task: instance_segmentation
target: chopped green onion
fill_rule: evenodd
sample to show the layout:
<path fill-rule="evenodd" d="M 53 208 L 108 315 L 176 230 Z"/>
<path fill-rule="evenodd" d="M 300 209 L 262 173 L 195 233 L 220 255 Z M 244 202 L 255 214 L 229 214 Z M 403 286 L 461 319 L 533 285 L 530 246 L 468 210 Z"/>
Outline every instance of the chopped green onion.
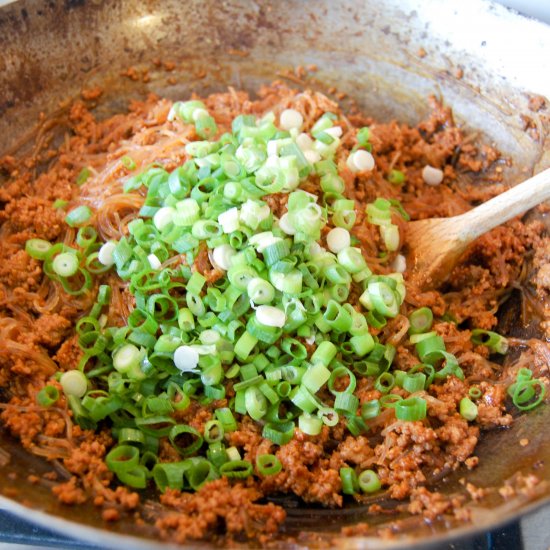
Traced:
<path fill-rule="evenodd" d="M 184 485 L 185 477 L 186 472 L 190 469 L 191 463 L 187 460 L 179 462 L 165 463 L 157 463 L 154 467 L 152 473 L 156 484 L 159 489 L 164 492 L 167 488 L 176 489 L 182 489 Z"/>
<path fill-rule="evenodd" d="M 323 319 L 331 329 L 337 332 L 346 332 L 352 327 L 352 318 L 349 312 L 334 300 L 330 300 L 327 305 L 327 307 L 323 316 Z"/>
<path fill-rule="evenodd" d="M 329 380 L 331 373 L 323 363 L 319 362 L 308 368 L 308 369 L 304 374 L 302 378 L 302 383 L 310 392 L 315 393 Z M 319 360 L 319 355 L 316 359 Z"/>
<path fill-rule="evenodd" d="M 482 392 L 480 388 L 475 386 L 471 386 L 469 390 L 469 397 L 473 399 L 478 399 L 482 396 Z"/>
<path fill-rule="evenodd" d="M 348 495 L 352 495 L 356 494 L 359 488 L 358 480 L 356 473 L 352 468 L 346 467 L 342 467 L 339 472 L 342 485 L 342 492 Z"/>
<path fill-rule="evenodd" d="M 25 250 L 29 256 L 35 259 L 42 260 L 46 259 L 48 253 L 52 246 L 51 243 L 42 239 L 30 239 L 26 241 Z"/>
<path fill-rule="evenodd" d="M 250 299 L 256 304 L 268 304 L 272 302 L 275 297 L 275 290 L 269 282 L 259 277 L 255 277 L 250 279 L 246 288 L 247 293 Z"/>
<path fill-rule="evenodd" d="M 370 493 L 377 492 L 381 487 L 381 482 L 377 474 L 372 470 L 365 470 L 359 474 L 358 479 L 358 484 L 360 489 L 365 493 Z"/>
<path fill-rule="evenodd" d="M 372 400 L 366 402 L 362 404 L 361 409 L 361 415 L 364 420 L 375 418 L 380 414 L 380 410 L 381 408 L 379 400 Z"/>
<path fill-rule="evenodd" d="M 119 430 L 118 441 L 120 445 L 126 443 L 130 443 L 143 444 L 145 441 L 145 435 L 139 430 L 132 428 L 123 428 Z"/>
<path fill-rule="evenodd" d="M 337 412 L 345 414 L 355 414 L 355 413 L 359 406 L 359 400 L 354 394 L 346 392 L 342 392 L 337 394 L 334 404 L 334 408 Z"/>
<path fill-rule="evenodd" d="M 387 394 L 382 396 L 379 400 L 380 407 L 381 406 L 387 408 L 395 408 L 398 403 L 404 399 L 399 395 L 397 394 Z"/>
<path fill-rule="evenodd" d="M 516 375 L 516 382 L 511 385 L 508 389 L 508 393 L 512 398 L 515 407 L 521 410 L 530 410 L 542 403 L 546 394 L 546 384 L 541 380 L 532 378 L 532 373 L 529 369 L 521 368 Z"/>
<path fill-rule="evenodd" d="M 369 141 L 370 135 L 370 129 L 367 127 L 362 127 L 362 128 L 358 130 L 356 137 L 358 144 L 363 147 L 367 145 Z"/>
<path fill-rule="evenodd" d="M 188 281 L 186 287 L 187 291 L 193 295 L 198 297 L 205 284 L 206 283 L 206 279 L 203 275 L 198 272 L 194 272 L 191 277 Z"/>
<path fill-rule="evenodd" d="M 399 310 L 400 301 L 395 291 L 386 282 L 369 282 L 368 287 L 358 300 L 368 309 L 373 309 L 385 317 L 395 317 Z"/>
<path fill-rule="evenodd" d="M 147 485 L 148 471 L 144 466 L 138 465 L 134 469 L 130 470 L 123 470 L 115 473 L 120 482 L 124 484 L 133 488 L 140 489 L 145 489 Z"/>
<path fill-rule="evenodd" d="M 388 372 L 384 372 L 376 379 L 375 384 L 375 389 L 379 391 L 384 394 L 385 394 L 391 391 L 395 384 L 395 379 L 394 375 Z"/>
<path fill-rule="evenodd" d="M 388 181 L 393 184 L 396 185 L 401 185 L 406 182 L 405 181 L 405 175 L 402 171 L 394 169 L 392 169 L 389 174 L 388 177 Z"/>
<path fill-rule="evenodd" d="M 175 102 L 167 117 L 192 125 L 202 141 L 190 141 L 183 146 L 187 160 L 170 172 L 159 165 L 149 166 L 122 183 L 125 192 L 136 192 L 143 197 L 140 210 L 123 221 L 126 228 L 116 241 L 102 242 L 92 224 L 93 210 L 84 204 L 68 212 L 66 221 L 77 229 L 74 248 L 32 238 L 24 245 L 29 255 L 44 262 L 42 270 L 69 294 L 93 297 L 104 273 L 112 269 L 120 280 L 131 306 L 125 326 L 111 326 L 120 300 L 119 291 L 105 284 L 98 287 L 96 301 L 77 323 L 76 332 L 83 355 L 77 369 L 57 374 L 75 421 L 83 428 L 95 428 L 101 420 L 111 422 L 117 446 L 108 453 L 108 465 L 121 483 L 142 490 L 152 476 L 159 489 L 196 490 L 219 476 L 247 479 L 254 469 L 243 447 L 224 447 L 241 422 L 239 415 L 262 425 L 262 437 L 279 446 L 289 443 L 297 432 L 315 437 L 332 427 L 345 427 L 352 436 L 364 435 L 385 406 L 395 409 L 396 418 L 409 421 L 422 420 L 426 414 L 427 402 L 418 395 L 434 381 L 452 375 L 464 378 L 456 357 L 446 351 L 443 339 L 431 331 L 433 312 L 426 307 L 410 313 L 410 339 L 422 363 L 406 371 L 390 369 L 397 351 L 386 333 L 376 336 L 391 318 L 397 317 L 405 298 L 405 282 L 401 274 L 375 275 L 365 261 L 358 237 L 350 233 L 357 219 L 356 201 L 345 197 L 346 187 L 337 167 L 342 129 L 333 113 L 324 113 L 306 134 L 299 135 L 302 115 L 292 109 L 258 118 L 247 114 L 233 119 L 230 130 L 217 138 L 218 126 L 202 101 Z M 409 218 L 398 200 L 379 198 L 366 207 L 368 221 L 379 226 L 381 252 L 389 257 L 402 243 L 395 217 Z M 517 406 L 527 408 L 540 400 L 544 390 L 529 372 L 520 371 L 509 392 Z M 353 467 L 340 470 L 344 495 L 380 490 L 380 478 L 370 469 L 357 476 Z M 368 127 L 357 131 L 357 145 L 347 157 L 350 170 L 364 173 L 375 166 Z M 283 467 L 276 455 L 255 454 L 252 458 L 259 476 L 276 475 Z M 214 414 L 198 429 L 180 423 L 194 403 L 207 408 Z M 384 395 L 361 405 L 356 388 L 366 382 Z M 286 212 L 271 211 L 268 194 L 286 193 Z M 181 461 L 161 463 L 160 443 L 185 457 Z M 298 187 L 312 174 L 320 181 L 319 197 Z M 394 169 L 385 176 L 394 185 L 405 184 L 405 173 Z M 472 332 L 472 339 L 499 346 L 488 331 Z M 119 165 L 134 171 L 141 160 L 122 155 Z M 41 390 L 45 407 L 54 404 L 56 388 Z M 360 307 L 349 301 L 361 288 Z M 408 399 L 389 393 L 396 385 Z"/>
<path fill-rule="evenodd" d="M 175 425 L 170 430 L 168 437 L 173 447 L 183 456 L 187 456 L 192 454 L 199 450 L 203 443 L 203 438 L 198 431 L 190 426 L 184 425 Z"/>
<path fill-rule="evenodd" d="M 89 221 L 92 216 L 92 211 L 88 206 L 79 206 L 69 212 L 66 217 L 65 220 L 68 225 L 72 227 L 78 227 L 83 225 Z"/>
<path fill-rule="evenodd" d="M 222 440 L 224 435 L 224 431 L 223 424 L 218 420 L 211 420 L 205 424 L 204 431 L 204 439 L 207 443 L 211 443 Z"/>
<path fill-rule="evenodd" d="M 57 274 L 62 277 L 71 277 L 77 272 L 79 264 L 78 258 L 75 254 L 68 252 L 62 253 L 56 256 L 53 261 L 52 264 L 53 271 Z"/>
<path fill-rule="evenodd" d="M 318 435 L 321 431 L 323 424 L 323 420 L 317 416 L 313 416 L 305 411 L 304 413 L 300 415 L 298 419 L 299 423 L 299 428 L 304 434 L 313 436 Z"/>
<path fill-rule="evenodd" d="M 294 432 L 294 422 L 290 421 L 289 422 L 277 423 L 269 423 L 265 424 L 262 433 L 262 437 L 269 440 L 278 445 L 283 445 L 287 443 L 292 439 Z"/>
<path fill-rule="evenodd" d="M 246 410 L 249 416 L 255 420 L 259 420 L 266 414 L 267 410 L 267 402 L 266 398 L 258 388 L 254 386 L 246 388 L 245 395 L 245 404 Z"/>
<path fill-rule="evenodd" d="M 264 454 L 262 455 L 258 455 L 256 459 L 256 466 L 260 474 L 264 476 L 270 475 L 274 475 L 278 473 L 282 470 L 282 464 L 276 456 L 272 454 Z"/>
<path fill-rule="evenodd" d="M 215 414 L 217 418 L 221 424 L 224 431 L 229 432 L 235 431 L 237 428 L 237 424 L 235 419 L 230 409 L 226 407 L 223 407 L 216 410 Z"/>
<path fill-rule="evenodd" d="M 506 338 L 494 332 L 480 329 L 472 329 L 471 341 L 476 345 L 484 345 L 489 348 L 493 353 L 506 354 L 508 350 L 508 342 Z"/>
<path fill-rule="evenodd" d="M 475 420 L 478 414 L 478 408 L 469 398 L 465 397 L 461 399 L 459 408 L 461 416 L 467 420 L 471 421 Z"/>
<path fill-rule="evenodd" d="M 68 396 L 71 395 L 78 397 L 82 397 L 86 394 L 88 387 L 88 381 L 85 374 L 78 370 L 70 370 L 63 373 L 59 381 L 63 388 L 64 393 Z"/>
<path fill-rule="evenodd" d="M 420 371 L 415 373 L 409 373 L 405 375 L 402 382 L 401 387 L 410 393 L 414 393 L 420 391 L 424 389 L 426 384 L 426 375 Z"/>
<path fill-rule="evenodd" d="M 52 207 L 55 209 L 61 209 L 65 207 L 65 206 L 70 203 L 66 200 L 60 199 L 56 199 L 53 203 Z"/>
<path fill-rule="evenodd" d="M 247 479 L 253 472 L 253 467 L 251 463 L 245 460 L 231 460 L 221 465 L 219 469 L 220 475 L 230 478 Z"/>
<path fill-rule="evenodd" d="M 119 349 L 113 356 L 113 365 L 119 372 L 126 373 L 137 366 L 142 356 L 142 354 L 138 348 L 132 344 L 126 344 Z"/>
<path fill-rule="evenodd" d="M 355 390 L 356 384 L 356 378 L 354 374 L 346 367 L 341 366 L 334 369 L 330 375 L 328 382 L 328 387 L 329 391 L 335 395 L 342 392 L 351 393 Z M 335 385 L 336 381 L 343 378 L 349 379 L 344 390 L 336 390 Z"/>
<path fill-rule="evenodd" d="M 44 387 L 37 393 L 36 398 L 37 403 L 41 406 L 48 407 L 52 406 L 58 401 L 59 397 L 59 392 L 57 388 L 53 386 L 49 385 Z"/>
<path fill-rule="evenodd" d="M 317 415 L 322 421 L 326 426 L 333 427 L 337 425 L 339 420 L 339 415 L 333 408 L 322 407 L 317 410 Z"/>
<path fill-rule="evenodd" d="M 338 351 L 336 346 L 332 342 L 324 341 L 319 344 L 317 348 L 311 357 L 311 361 L 313 364 L 320 363 L 325 366 L 329 365 L 336 355 Z"/>
<path fill-rule="evenodd" d="M 77 176 L 76 183 L 79 186 L 83 185 L 88 179 L 91 174 L 91 170 L 87 167 L 83 167 Z"/>
<path fill-rule="evenodd" d="M 126 155 L 120 158 L 120 160 L 121 164 L 128 170 L 133 170 L 136 168 L 136 164 L 134 160 L 129 156 Z"/>
<path fill-rule="evenodd" d="M 364 420 L 361 416 L 353 415 L 349 415 L 347 421 L 346 426 L 348 430 L 352 435 L 357 437 L 362 434 L 367 432 L 369 428 Z"/>
<path fill-rule="evenodd" d="M 433 319 L 433 314 L 431 310 L 426 307 L 422 307 L 412 313 L 409 317 L 410 326 L 409 329 L 409 334 L 417 334 L 424 333 L 430 330 L 432 325 Z"/>
<path fill-rule="evenodd" d="M 119 445 L 111 450 L 106 456 L 105 461 L 110 470 L 116 473 L 132 471 L 139 466 L 139 450 L 137 447 L 129 445 Z"/>
<path fill-rule="evenodd" d="M 402 400 L 396 403 L 394 408 L 396 417 L 398 420 L 409 421 L 416 421 L 424 419 L 426 416 L 427 405 L 425 400 L 419 397 L 410 397 L 410 398 Z"/>

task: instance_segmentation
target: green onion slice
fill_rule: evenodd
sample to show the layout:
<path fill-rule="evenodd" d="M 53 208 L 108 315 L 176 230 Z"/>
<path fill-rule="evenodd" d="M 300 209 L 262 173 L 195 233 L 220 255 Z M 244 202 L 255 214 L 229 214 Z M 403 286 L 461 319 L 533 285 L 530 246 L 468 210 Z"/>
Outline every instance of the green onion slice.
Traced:
<path fill-rule="evenodd" d="M 262 455 L 258 455 L 256 459 L 256 466 L 259 473 L 264 476 L 270 475 L 274 475 L 278 473 L 282 470 L 282 464 L 276 456 L 272 454 L 264 454 Z"/>

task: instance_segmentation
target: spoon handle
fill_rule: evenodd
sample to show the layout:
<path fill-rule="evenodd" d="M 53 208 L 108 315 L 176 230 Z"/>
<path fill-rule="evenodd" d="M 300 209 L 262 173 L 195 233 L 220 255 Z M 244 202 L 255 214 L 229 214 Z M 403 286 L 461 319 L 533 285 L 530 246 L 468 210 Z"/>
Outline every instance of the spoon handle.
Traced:
<path fill-rule="evenodd" d="M 455 218 L 457 224 L 456 228 L 463 241 L 470 242 L 492 229 L 525 212 L 550 198 L 550 168 L 543 171 L 471 210 Z"/>

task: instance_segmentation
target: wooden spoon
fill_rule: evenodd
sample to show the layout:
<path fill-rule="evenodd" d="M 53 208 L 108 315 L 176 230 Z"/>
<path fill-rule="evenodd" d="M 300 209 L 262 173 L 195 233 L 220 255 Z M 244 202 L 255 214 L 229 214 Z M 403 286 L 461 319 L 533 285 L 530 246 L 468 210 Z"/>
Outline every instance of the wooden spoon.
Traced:
<path fill-rule="evenodd" d="M 408 269 L 411 273 L 410 280 L 422 288 L 435 288 L 446 279 L 470 243 L 483 234 L 541 203 L 550 199 L 550 168 L 549 168 L 479 206 L 461 215 L 449 218 L 435 218 L 410 222 L 407 227 L 406 242 L 409 250 L 407 260 Z"/>

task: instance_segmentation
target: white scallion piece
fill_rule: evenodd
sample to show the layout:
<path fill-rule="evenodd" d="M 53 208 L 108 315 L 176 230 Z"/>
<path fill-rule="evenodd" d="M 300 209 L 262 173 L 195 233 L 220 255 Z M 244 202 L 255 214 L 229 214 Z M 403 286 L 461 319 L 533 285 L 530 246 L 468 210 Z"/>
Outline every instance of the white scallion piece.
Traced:
<path fill-rule="evenodd" d="M 247 200 L 241 207 L 239 216 L 241 222 L 255 230 L 258 225 L 270 215 L 270 210 L 269 205 L 265 204 L 261 205 L 250 199 Z"/>
<path fill-rule="evenodd" d="M 249 238 L 249 243 L 253 245 L 257 250 L 257 251 L 261 253 L 269 246 L 273 244 L 282 240 L 281 238 L 273 235 L 271 231 L 259 233 Z"/>
<path fill-rule="evenodd" d="M 350 154 L 347 160 L 347 165 L 352 172 L 367 172 L 372 171 L 375 165 L 374 157 L 368 151 L 360 149 Z"/>
<path fill-rule="evenodd" d="M 400 238 L 398 225 L 390 224 L 388 225 L 380 226 L 380 232 L 385 244 L 386 248 L 390 251 L 395 251 L 399 248 Z"/>
<path fill-rule="evenodd" d="M 211 260 L 214 266 L 215 267 L 220 269 L 226 271 L 231 267 L 231 259 L 237 252 L 228 244 L 223 244 L 213 248 Z"/>
<path fill-rule="evenodd" d="M 306 159 L 310 164 L 314 164 L 320 161 L 321 160 L 321 156 L 317 151 L 311 150 L 305 150 L 303 152 Z"/>
<path fill-rule="evenodd" d="M 299 172 L 296 166 L 295 156 L 288 156 L 279 158 L 279 167 L 285 174 L 285 178 L 286 180 L 282 191 L 290 192 L 297 188 L 300 182 Z"/>
<path fill-rule="evenodd" d="M 125 344 L 117 350 L 113 357 L 113 367 L 120 372 L 126 373 L 132 368 L 139 364 L 142 357 L 142 353 L 134 344 Z"/>
<path fill-rule="evenodd" d="M 195 199 L 189 198 L 176 202 L 176 213 L 173 218 L 173 223 L 177 226 L 184 226 L 188 227 L 193 225 L 200 217 L 200 207 Z"/>
<path fill-rule="evenodd" d="M 294 227 L 290 222 L 290 218 L 288 212 L 284 214 L 283 214 L 279 220 L 279 227 L 285 234 L 289 235 L 293 235 L 296 233 L 296 229 Z"/>
<path fill-rule="evenodd" d="M 176 112 L 175 105 L 177 104 L 174 104 L 170 109 L 168 115 L 167 114 L 167 119 L 168 121 L 172 121 L 175 120 L 176 116 Z"/>
<path fill-rule="evenodd" d="M 332 137 L 336 138 L 340 138 L 342 136 L 343 132 L 342 128 L 339 126 L 332 126 L 334 127 L 327 128 L 324 132 Z"/>
<path fill-rule="evenodd" d="M 81 397 L 85 395 L 88 388 L 88 384 L 86 376 L 80 370 L 69 370 L 60 376 L 60 383 L 65 394 L 71 396 Z"/>
<path fill-rule="evenodd" d="M 312 258 L 324 254 L 327 250 L 318 243 L 314 241 L 310 244 L 309 254 Z"/>
<path fill-rule="evenodd" d="M 174 364 L 179 370 L 183 372 L 192 371 L 196 369 L 198 364 L 199 358 L 199 354 L 197 350 L 193 347 L 184 345 L 177 348 L 174 353 Z"/>
<path fill-rule="evenodd" d="M 270 231 L 265 231 L 263 232 L 257 233 L 249 238 L 249 243 L 254 246 L 256 246 L 262 243 L 272 239 L 274 237 L 272 232 Z"/>
<path fill-rule="evenodd" d="M 229 460 L 233 461 L 240 460 L 242 458 L 238 449 L 234 446 L 233 446 L 226 449 L 226 453 Z"/>
<path fill-rule="evenodd" d="M 267 153 L 268 157 L 277 157 L 278 155 L 278 151 L 279 147 L 278 140 L 270 140 L 267 144 Z"/>
<path fill-rule="evenodd" d="M 393 261 L 391 265 L 392 270 L 398 273 L 402 273 L 406 271 L 406 269 L 407 265 L 405 256 L 398 254 Z"/>
<path fill-rule="evenodd" d="M 98 253 L 98 260 L 102 265 L 107 266 L 111 266 L 114 264 L 114 260 L 113 253 L 116 248 L 116 243 L 112 241 L 109 241 L 102 245 Z"/>
<path fill-rule="evenodd" d="M 159 270 L 162 264 L 158 257 L 154 254 L 149 254 L 147 257 L 148 261 L 150 265 L 153 270 Z"/>
<path fill-rule="evenodd" d="M 300 129 L 303 123 L 303 118 L 300 112 L 296 110 L 292 109 L 286 109 L 281 113 L 280 118 L 280 127 L 284 130 L 289 130 L 293 128 L 297 128 Z"/>
<path fill-rule="evenodd" d="M 298 128 L 291 128 L 289 131 L 290 137 L 293 139 L 291 140 L 296 140 L 299 134 L 300 133 Z"/>
<path fill-rule="evenodd" d="M 297 136 L 296 141 L 296 142 L 298 146 L 302 151 L 303 152 L 313 149 L 313 145 L 314 143 L 312 139 L 309 135 L 305 133 L 302 133 Z"/>
<path fill-rule="evenodd" d="M 169 206 L 160 208 L 154 215 L 153 218 L 153 223 L 158 230 L 161 231 L 169 224 L 171 223 L 176 213 L 176 209 Z"/>
<path fill-rule="evenodd" d="M 326 239 L 328 248 L 332 252 L 337 254 L 337 253 L 346 248 L 350 247 L 351 241 L 351 237 L 349 231 L 341 227 L 337 227 L 332 229 L 327 235 Z"/>
<path fill-rule="evenodd" d="M 333 143 L 327 144 L 317 139 L 314 143 L 314 148 L 323 158 L 327 158 L 331 156 L 335 153 L 338 148 L 340 144 L 340 138 L 333 137 Z"/>
<path fill-rule="evenodd" d="M 222 213 L 218 217 L 218 222 L 221 226 L 224 233 L 228 234 L 233 232 L 239 229 L 239 210 L 235 207 L 234 207 Z"/>
<path fill-rule="evenodd" d="M 422 177 L 424 181 L 427 185 L 435 186 L 440 184 L 442 181 L 444 176 L 443 171 L 437 168 L 433 167 L 427 164 L 422 171 Z"/>
<path fill-rule="evenodd" d="M 317 204 L 313 203 L 309 203 L 306 207 L 301 210 L 300 213 L 306 223 L 310 222 L 313 223 L 321 218 L 323 213 L 322 208 Z"/>
<path fill-rule="evenodd" d="M 271 306 L 265 305 L 261 305 L 256 308 L 256 317 L 258 322 L 266 326 L 282 328 L 286 322 L 286 316 L 285 312 L 278 308 Z"/>

